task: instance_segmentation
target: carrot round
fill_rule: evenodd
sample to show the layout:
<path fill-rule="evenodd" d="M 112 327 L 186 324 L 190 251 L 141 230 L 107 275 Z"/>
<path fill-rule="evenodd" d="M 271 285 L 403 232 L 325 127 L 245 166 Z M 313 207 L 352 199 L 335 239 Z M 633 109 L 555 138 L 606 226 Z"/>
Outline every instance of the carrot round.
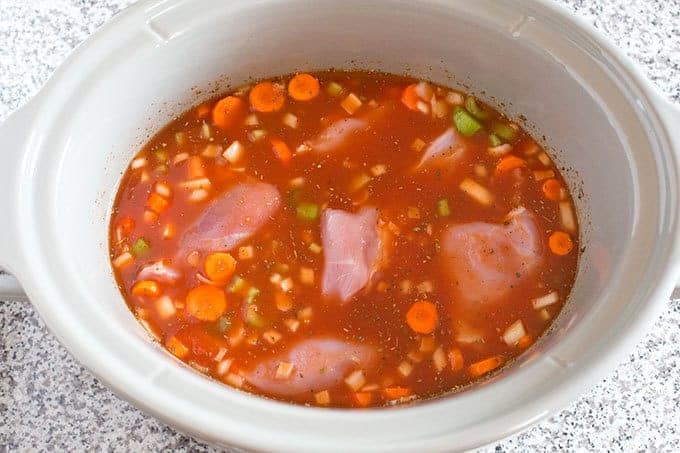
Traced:
<path fill-rule="evenodd" d="M 527 162 L 518 157 L 510 155 L 512 156 L 507 156 L 503 158 L 497 163 L 496 168 L 496 174 L 504 173 L 508 172 L 517 168 L 525 167 Z"/>
<path fill-rule="evenodd" d="M 548 243 L 551 250 L 554 254 L 562 256 L 570 253 L 573 248 L 573 242 L 571 238 L 568 233 L 561 231 L 555 231 L 550 235 Z"/>
<path fill-rule="evenodd" d="M 436 306 L 431 302 L 423 300 L 424 301 L 417 301 L 411 306 L 406 315 L 406 319 L 407 323 L 412 330 L 418 333 L 425 334 L 429 334 L 433 332 L 437 326 L 438 320 L 438 316 Z"/>
<path fill-rule="evenodd" d="M 205 259 L 204 268 L 208 278 L 216 282 L 226 282 L 232 275 L 236 267 L 236 261 L 231 254 L 224 252 L 216 252 L 208 255 Z"/>
<path fill-rule="evenodd" d="M 190 290 L 186 298 L 186 309 L 190 315 L 197 319 L 204 321 L 214 321 L 221 317 L 226 312 L 227 306 L 226 298 L 223 290 L 213 286 L 204 284 Z"/>
<path fill-rule="evenodd" d="M 255 110 L 264 113 L 277 111 L 284 107 L 285 99 L 285 92 L 281 86 L 268 81 L 264 81 L 259 83 L 252 88 L 249 94 L 249 99 L 251 107 Z"/>
<path fill-rule="evenodd" d="M 416 92 L 416 84 L 411 84 L 406 87 L 403 92 L 401 98 L 402 103 L 412 110 L 417 110 L 417 105 L 419 98 Z"/>
<path fill-rule="evenodd" d="M 134 284 L 131 291 L 133 295 L 148 297 L 156 297 L 160 295 L 161 291 L 160 286 L 157 282 L 150 280 L 141 280 Z"/>
<path fill-rule="evenodd" d="M 288 85 L 288 94 L 294 99 L 300 101 L 307 101 L 313 99 L 319 94 L 320 88 L 319 82 L 313 75 L 302 73 L 294 76 L 290 81 Z"/>
<path fill-rule="evenodd" d="M 281 162 L 286 163 L 290 161 L 292 157 L 292 153 L 290 149 L 286 144 L 286 143 L 279 139 L 273 138 L 271 140 L 272 148 L 276 156 Z"/>
<path fill-rule="evenodd" d="M 479 377 L 483 375 L 488 373 L 497 368 L 503 363 L 503 359 L 499 356 L 495 356 L 474 363 L 469 366 L 468 369 L 469 374 L 473 377 Z"/>
<path fill-rule="evenodd" d="M 557 179 L 551 178 L 545 181 L 542 186 L 542 190 L 544 195 L 548 200 L 555 201 L 560 201 L 562 197 L 562 185 Z"/>
<path fill-rule="evenodd" d="M 214 124 L 223 130 L 227 130 L 241 124 L 247 112 L 247 105 L 242 99 L 234 96 L 227 96 L 216 103 L 212 111 L 212 119 Z"/>

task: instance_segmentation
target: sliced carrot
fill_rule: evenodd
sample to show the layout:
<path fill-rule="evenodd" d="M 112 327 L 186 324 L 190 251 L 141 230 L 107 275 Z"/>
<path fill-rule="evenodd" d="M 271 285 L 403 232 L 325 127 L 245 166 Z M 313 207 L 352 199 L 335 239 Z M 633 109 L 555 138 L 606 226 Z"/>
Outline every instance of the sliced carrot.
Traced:
<path fill-rule="evenodd" d="M 157 193 L 153 191 L 148 197 L 146 205 L 146 208 L 158 214 L 162 213 L 166 210 L 169 205 L 168 201 Z"/>
<path fill-rule="evenodd" d="M 307 101 L 313 99 L 319 94 L 320 88 L 319 82 L 313 75 L 302 73 L 294 76 L 290 81 L 288 85 L 288 94 L 294 99 L 300 101 Z"/>
<path fill-rule="evenodd" d="M 518 157 L 512 155 L 504 157 L 497 163 L 495 171 L 496 174 L 506 173 L 517 168 L 525 167 L 527 162 Z"/>
<path fill-rule="evenodd" d="M 206 118 L 210 115 L 211 111 L 211 107 L 209 103 L 204 103 L 199 105 L 196 109 L 196 114 L 199 119 L 202 119 Z"/>
<path fill-rule="evenodd" d="M 275 292 L 275 304 L 277 308 L 281 311 L 285 312 L 290 310 L 293 306 L 293 302 L 291 298 L 287 295 L 281 292 Z"/>
<path fill-rule="evenodd" d="M 134 219 L 129 216 L 125 216 L 120 219 L 118 223 L 122 236 L 125 237 L 129 236 L 135 229 L 135 223 Z"/>
<path fill-rule="evenodd" d="M 188 166 L 189 179 L 196 179 L 200 178 L 205 177 L 206 173 L 205 172 L 205 168 L 202 160 L 200 156 L 193 156 L 189 159 Z"/>
<path fill-rule="evenodd" d="M 402 103 L 412 110 L 417 110 L 417 105 L 420 100 L 416 92 L 416 84 L 411 84 L 406 87 L 403 92 L 401 98 Z"/>
<path fill-rule="evenodd" d="M 226 298 L 223 290 L 219 288 L 210 285 L 204 284 L 190 290 L 186 298 L 186 310 L 195 318 L 204 321 L 215 321 L 226 312 L 227 306 Z"/>
<path fill-rule="evenodd" d="M 251 107 L 255 110 L 261 112 L 272 112 L 280 110 L 285 105 L 285 93 L 282 87 L 269 81 L 265 81 L 259 83 L 252 88 L 249 94 L 249 99 Z"/>
<path fill-rule="evenodd" d="M 284 163 L 288 163 L 292 157 L 292 153 L 290 149 L 286 144 L 286 143 L 279 139 L 273 138 L 271 140 L 272 148 L 277 158 Z"/>
<path fill-rule="evenodd" d="M 454 372 L 460 371 L 464 365 L 464 359 L 461 350 L 457 348 L 453 348 L 449 351 L 448 356 L 451 367 Z"/>
<path fill-rule="evenodd" d="M 212 119 L 214 124 L 223 130 L 227 130 L 241 124 L 248 110 L 247 104 L 242 99 L 235 96 L 227 96 L 217 102 L 212 110 Z"/>
<path fill-rule="evenodd" d="M 352 396 L 354 401 L 358 406 L 362 407 L 366 407 L 370 405 L 372 401 L 373 397 L 372 393 L 368 392 L 355 392 Z"/>
<path fill-rule="evenodd" d="M 551 178 L 545 181 L 542 186 L 542 190 L 544 195 L 548 200 L 555 201 L 560 201 L 562 197 L 562 185 L 557 179 Z"/>
<path fill-rule="evenodd" d="M 156 297 L 160 295 L 161 291 L 160 286 L 157 282 L 150 280 L 142 280 L 135 283 L 132 288 L 131 293 L 138 296 L 152 297 Z"/>
<path fill-rule="evenodd" d="M 434 331 L 437 326 L 438 320 L 438 316 L 436 306 L 428 301 L 424 300 L 422 301 L 417 301 L 411 306 L 406 315 L 406 319 L 407 323 L 412 330 L 418 333 L 429 334 Z"/>
<path fill-rule="evenodd" d="M 205 259 L 204 267 L 207 277 L 216 282 L 226 282 L 232 275 L 236 267 L 236 261 L 231 254 L 224 252 L 216 252 L 208 255 Z"/>
<path fill-rule="evenodd" d="M 561 231 L 555 231 L 550 235 L 549 240 L 549 246 L 552 252 L 557 255 L 561 256 L 569 254 L 573 248 L 573 242 L 569 234 L 565 232 Z"/>
<path fill-rule="evenodd" d="M 499 367 L 503 362 L 503 358 L 499 356 L 495 356 L 474 363 L 469 366 L 468 369 L 469 374 L 473 377 L 479 377 Z"/>
<path fill-rule="evenodd" d="M 387 399 L 392 400 L 402 398 L 410 395 L 412 391 L 408 388 L 399 386 L 390 386 L 392 387 L 387 387 L 383 389 L 383 393 Z"/>
<path fill-rule="evenodd" d="M 528 334 L 526 334 L 522 337 L 521 337 L 517 344 L 517 347 L 521 349 L 525 349 L 532 345 L 534 341 L 533 337 Z"/>
<path fill-rule="evenodd" d="M 189 352 L 189 348 L 188 348 L 178 339 L 174 335 L 167 340 L 165 344 L 167 348 L 172 354 L 181 359 L 187 356 Z"/>

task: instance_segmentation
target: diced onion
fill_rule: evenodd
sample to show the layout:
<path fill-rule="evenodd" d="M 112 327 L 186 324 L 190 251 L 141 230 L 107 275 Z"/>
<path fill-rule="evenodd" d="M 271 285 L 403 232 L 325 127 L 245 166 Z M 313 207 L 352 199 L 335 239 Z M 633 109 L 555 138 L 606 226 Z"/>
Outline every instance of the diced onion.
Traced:
<path fill-rule="evenodd" d="M 311 320 L 313 313 L 312 307 L 306 307 L 298 311 L 297 316 L 298 320 L 305 322 L 309 322 Z"/>
<path fill-rule="evenodd" d="M 423 150 L 426 145 L 426 142 L 419 138 L 417 138 L 412 142 L 411 147 L 414 151 L 419 152 Z"/>
<path fill-rule="evenodd" d="M 473 199 L 481 204 L 486 205 L 491 205 L 494 199 L 493 194 L 486 188 L 470 178 L 466 178 L 460 183 L 459 188 Z"/>
<path fill-rule="evenodd" d="M 367 185 L 371 181 L 371 177 L 364 173 L 360 173 L 351 180 L 348 188 L 350 192 L 355 192 Z"/>
<path fill-rule="evenodd" d="M 547 166 L 551 165 L 551 160 L 549 156 L 545 153 L 540 153 L 537 157 L 540 162 L 544 165 Z"/>
<path fill-rule="evenodd" d="M 206 123 L 204 121 L 201 127 L 201 138 L 206 139 L 212 138 L 211 137 L 212 132 L 210 126 Z"/>
<path fill-rule="evenodd" d="M 283 124 L 293 129 L 296 129 L 298 125 L 298 117 L 291 113 L 287 113 L 283 116 L 282 120 Z"/>
<path fill-rule="evenodd" d="M 509 153 L 513 150 L 513 146 L 509 144 L 505 143 L 495 147 L 491 147 L 487 148 L 487 152 L 491 155 L 495 157 L 499 157 L 505 155 Z"/>
<path fill-rule="evenodd" d="M 556 303 L 559 301 L 559 295 L 557 291 L 552 292 L 539 298 L 532 299 L 532 304 L 533 308 L 537 310 Z"/>
<path fill-rule="evenodd" d="M 420 212 L 418 208 L 417 207 L 409 206 L 407 209 L 407 217 L 411 219 L 419 219 L 420 217 Z"/>
<path fill-rule="evenodd" d="M 244 260 L 253 258 L 254 255 L 253 246 L 243 246 L 238 248 L 238 257 L 240 260 Z"/>
<path fill-rule="evenodd" d="M 576 222 L 572 207 L 569 202 L 559 202 L 559 208 L 562 225 L 567 231 L 572 233 L 576 231 Z"/>
<path fill-rule="evenodd" d="M 275 330 L 267 330 L 269 331 L 264 332 L 262 336 L 264 340 L 271 344 L 275 344 L 282 338 L 282 334 Z"/>
<path fill-rule="evenodd" d="M 372 175 L 377 177 L 378 176 L 385 174 L 387 171 L 387 169 L 386 165 L 380 164 L 371 167 L 371 171 Z"/>
<path fill-rule="evenodd" d="M 409 362 L 405 361 L 404 361 L 397 367 L 397 371 L 404 377 L 406 377 L 410 375 L 413 369 L 413 367 Z"/>
<path fill-rule="evenodd" d="M 232 142 L 222 155 L 228 161 L 233 164 L 239 162 L 243 157 L 245 153 L 245 147 L 237 140 Z"/>
<path fill-rule="evenodd" d="M 230 369 L 233 362 L 233 359 L 226 359 L 219 362 L 216 367 L 216 373 L 221 376 L 227 373 Z"/>
<path fill-rule="evenodd" d="M 477 177 L 482 178 L 486 178 L 488 175 L 488 170 L 486 166 L 482 164 L 478 164 L 474 166 L 474 172 Z"/>
<path fill-rule="evenodd" d="M 197 190 L 201 189 L 206 190 L 211 188 L 211 183 L 210 179 L 206 178 L 200 178 L 196 179 L 188 180 L 178 184 L 179 187 L 186 190 Z"/>
<path fill-rule="evenodd" d="M 434 94 L 433 90 L 430 84 L 424 81 L 419 81 L 416 85 L 414 90 L 416 95 L 421 99 L 425 101 L 430 101 Z"/>
<path fill-rule="evenodd" d="M 253 130 L 248 133 L 248 138 L 251 142 L 255 142 L 261 139 L 266 135 L 266 131 L 265 131 L 261 129 L 255 129 L 257 130 Z"/>
<path fill-rule="evenodd" d="M 291 278 L 287 278 L 283 280 L 282 280 L 280 284 L 282 291 L 286 292 L 290 291 L 293 287 L 293 282 Z"/>
<path fill-rule="evenodd" d="M 431 336 L 423 336 L 421 339 L 419 349 L 420 352 L 432 352 L 435 348 L 435 338 Z"/>
<path fill-rule="evenodd" d="M 431 107 L 432 115 L 436 118 L 443 118 L 447 116 L 448 112 L 448 106 L 443 100 L 438 100 L 433 96 L 431 102 Z"/>
<path fill-rule="evenodd" d="M 430 293 L 435 290 L 434 289 L 434 285 L 432 281 L 428 280 L 422 282 L 417 286 L 417 290 L 421 293 Z"/>
<path fill-rule="evenodd" d="M 418 101 L 416 104 L 416 109 L 425 114 L 430 114 L 430 105 L 422 101 Z"/>
<path fill-rule="evenodd" d="M 322 249 L 322 248 L 319 244 L 315 243 L 311 243 L 309 246 L 309 250 L 313 253 L 317 254 L 321 253 Z"/>
<path fill-rule="evenodd" d="M 461 94 L 457 92 L 453 91 L 451 91 L 446 95 L 445 99 L 449 104 L 457 106 L 463 105 L 465 101 L 465 97 Z"/>
<path fill-rule="evenodd" d="M 326 390 L 325 390 L 315 394 L 315 401 L 320 405 L 326 405 L 330 404 L 330 393 Z"/>
<path fill-rule="evenodd" d="M 130 165 L 131 169 L 135 170 L 146 166 L 148 163 L 147 159 L 143 157 L 141 157 L 133 160 Z"/>
<path fill-rule="evenodd" d="M 214 158 L 218 156 L 222 151 L 222 147 L 220 145 L 212 144 L 208 144 L 201 153 L 202 156 L 209 158 Z"/>
<path fill-rule="evenodd" d="M 439 372 L 443 371 L 446 367 L 448 362 L 444 349 L 440 346 L 433 352 L 432 359 L 433 365 L 436 371 Z"/>
<path fill-rule="evenodd" d="M 194 202 L 198 202 L 203 201 L 208 198 L 209 194 L 207 190 L 203 189 L 197 189 L 193 191 L 192 191 L 188 198 L 190 202 L 191 201 Z"/>
<path fill-rule="evenodd" d="M 350 93 L 340 104 L 343 109 L 350 115 L 354 114 L 362 105 L 361 101 L 354 93 Z"/>
<path fill-rule="evenodd" d="M 304 143 L 298 146 L 295 151 L 297 153 L 302 153 L 306 152 L 311 151 L 311 147 L 308 144 Z"/>
<path fill-rule="evenodd" d="M 245 117 L 244 124 L 247 126 L 255 126 L 259 125 L 259 120 L 256 114 L 253 113 Z"/>
<path fill-rule="evenodd" d="M 143 182 L 148 182 L 150 179 L 151 178 L 149 173 L 145 170 L 143 170 L 140 175 L 140 182 L 145 183 Z"/>
<path fill-rule="evenodd" d="M 555 173 L 551 170 L 538 170 L 533 172 L 534 176 L 534 178 L 538 181 L 555 177 Z"/>
<path fill-rule="evenodd" d="M 518 320 L 507 328 L 502 337 L 503 341 L 509 346 L 513 346 L 518 343 L 521 338 L 526 335 L 526 331 L 523 324 L 521 320 Z"/>
<path fill-rule="evenodd" d="M 357 391 L 366 383 L 366 379 L 362 370 L 356 370 L 346 377 L 344 381 L 352 390 Z"/>
<path fill-rule="evenodd" d="M 116 269 L 120 269 L 129 265 L 133 263 L 134 262 L 134 258 L 131 253 L 127 252 L 124 252 L 113 260 L 112 264 Z"/>
<path fill-rule="evenodd" d="M 219 352 L 215 355 L 214 359 L 216 362 L 220 362 L 223 359 L 227 352 L 227 349 L 223 347 L 222 347 L 217 351 Z"/>
<path fill-rule="evenodd" d="M 296 319 L 288 318 L 290 319 L 286 319 L 283 321 L 287 328 L 293 333 L 297 331 L 300 325 L 300 321 Z"/>
<path fill-rule="evenodd" d="M 240 388 L 243 386 L 245 379 L 241 376 L 234 373 L 228 373 L 225 379 L 225 382 L 233 386 L 233 387 Z"/>
<path fill-rule="evenodd" d="M 167 296 L 162 296 L 156 300 L 155 304 L 156 310 L 159 316 L 163 319 L 167 319 L 175 315 L 176 309 L 172 300 Z"/>
<path fill-rule="evenodd" d="M 183 153 L 179 153 L 173 157 L 173 164 L 177 165 L 178 164 L 188 159 L 189 158 L 189 154 L 185 152 L 181 152 Z"/>
<path fill-rule="evenodd" d="M 306 267 L 301 267 L 300 270 L 300 280 L 303 284 L 311 286 L 314 285 L 315 277 L 314 269 Z"/>

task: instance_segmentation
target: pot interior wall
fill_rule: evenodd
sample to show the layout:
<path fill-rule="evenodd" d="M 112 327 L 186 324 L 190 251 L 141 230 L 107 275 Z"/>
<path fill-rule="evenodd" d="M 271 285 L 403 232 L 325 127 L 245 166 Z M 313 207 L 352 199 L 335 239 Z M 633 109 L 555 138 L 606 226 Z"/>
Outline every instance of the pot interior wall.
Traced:
<path fill-rule="evenodd" d="M 35 164 L 35 179 L 57 189 L 49 194 L 55 231 L 45 232 L 44 247 L 56 262 L 63 262 L 74 285 L 88 289 L 85 299 L 75 298 L 69 310 L 88 313 L 88 322 L 131 351 L 154 349 L 155 362 L 139 359 L 138 366 L 151 372 L 170 357 L 150 343 L 128 311 L 111 277 L 107 245 L 107 232 L 110 210 L 120 177 L 133 154 L 148 137 L 175 114 L 216 93 L 249 80 L 303 69 L 362 68 L 410 74 L 455 87 L 465 87 L 512 116 L 524 114 L 539 141 L 542 136 L 563 169 L 577 200 L 585 250 L 568 310 L 558 321 L 553 333 L 534 350 L 547 350 L 576 327 L 583 318 L 616 308 L 616 302 L 603 296 L 630 247 L 641 208 L 636 181 L 646 180 L 656 171 L 652 158 L 632 151 L 648 147 L 645 131 L 634 121 L 638 114 L 613 80 L 604 58 L 575 36 L 561 35 L 552 23 L 536 19 L 541 13 L 524 9 L 524 2 L 395 2 L 391 9 L 361 1 L 336 2 L 321 0 L 312 9 L 307 1 L 272 2 L 265 13 L 256 2 L 176 2 L 170 10 L 151 10 L 152 19 L 123 37 L 104 30 L 110 40 L 97 57 L 61 75 L 63 105 L 46 107 L 45 115 L 59 118 L 59 125 L 44 138 L 63 152 L 41 156 L 42 161 Z M 643 213 L 657 216 L 653 202 Z M 519 362 L 540 356 L 528 353 Z"/>

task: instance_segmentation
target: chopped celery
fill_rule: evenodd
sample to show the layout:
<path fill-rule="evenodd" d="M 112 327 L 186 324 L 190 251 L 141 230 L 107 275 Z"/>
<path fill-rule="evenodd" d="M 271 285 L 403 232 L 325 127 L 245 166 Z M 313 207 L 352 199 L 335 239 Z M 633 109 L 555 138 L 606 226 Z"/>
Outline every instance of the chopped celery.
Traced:
<path fill-rule="evenodd" d="M 491 128 L 494 134 L 502 139 L 507 142 L 513 141 L 516 135 L 517 131 L 507 123 L 494 123 Z"/>
<path fill-rule="evenodd" d="M 235 276 L 232 281 L 231 285 L 229 286 L 228 291 L 232 293 L 236 293 L 241 291 L 244 289 L 245 285 L 245 280 L 239 276 Z"/>
<path fill-rule="evenodd" d="M 319 207 L 317 204 L 305 202 L 301 202 L 297 207 L 297 217 L 303 220 L 312 221 L 317 219 L 319 214 Z"/>
<path fill-rule="evenodd" d="M 254 287 L 250 287 L 248 291 L 246 298 L 246 304 L 250 305 L 251 304 L 252 304 L 260 293 L 259 289 Z"/>
<path fill-rule="evenodd" d="M 230 315 L 227 315 L 220 317 L 218 321 L 218 325 L 220 333 L 223 333 L 230 329 L 232 324 L 232 320 Z"/>
<path fill-rule="evenodd" d="M 257 306 L 253 304 L 248 305 L 246 312 L 246 322 L 250 325 L 259 328 L 263 327 L 265 323 L 265 319 L 259 314 L 257 310 Z"/>
<path fill-rule="evenodd" d="M 454 111 L 453 116 L 453 120 L 457 130 L 465 136 L 469 137 L 473 135 L 477 132 L 483 128 L 480 122 L 476 120 L 473 116 L 464 109 L 458 106 Z"/>
<path fill-rule="evenodd" d="M 339 84 L 335 82 L 331 82 L 326 86 L 327 93 L 331 96 L 335 97 L 341 94 L 343 90 L 343 87 Z"/>
<path fill-rule="evenodd" d="M 437 210 L 440 217 L 446 217 L 450 215 L 451 211 L 447 199 L 441 199 L 437 201 Z"/>
<path fill-rule="evenodd" d="M 469 113 L 478 119 L 483 120 L 489 118 L 489 113 L 479 106 L 479 105 L 474 97 L 471 96 L 466 99 L 465 103 L 465 107 Z"/>
<path fill-rule="evenodd" d="M 138 257 L 144 254 L 149 250 L 150 246 L 149 242 L 147 241 L 143 238 L 139 238 L 133 245 L 132 248 L 132 252 L 135 257 Z"/>
<path fill-rule="evenodd" d="M 489 135 L 489 143 L 491 147 L 496 147 L 501 145 L 502 143 L 498 136 L 492 133 L 492 134 Z"/>

